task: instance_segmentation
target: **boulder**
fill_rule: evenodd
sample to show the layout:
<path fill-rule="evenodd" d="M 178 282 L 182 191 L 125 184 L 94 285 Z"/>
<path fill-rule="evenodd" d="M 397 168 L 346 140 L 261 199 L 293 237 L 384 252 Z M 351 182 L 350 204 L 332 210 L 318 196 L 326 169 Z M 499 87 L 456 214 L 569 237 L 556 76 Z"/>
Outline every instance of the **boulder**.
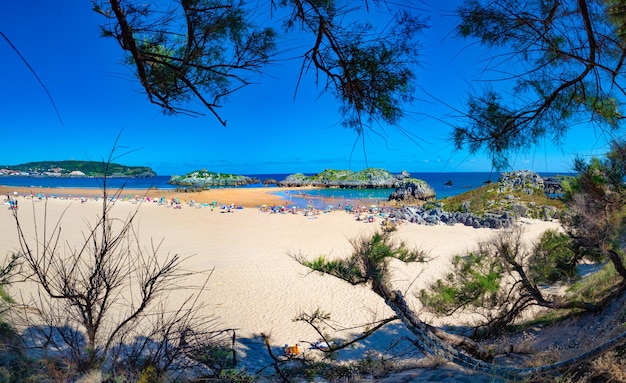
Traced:
<path fill-rule="evenodd" d="M 544 191 L 544 181 L 542 177 L 536 173 L 526 170 L 517 170 L 519 171 L 506 172 L 502 173 L 499 180 L 499 193 L 505 193 L 512 190 L 519 190 L 523 193 L 531 195 L 538 189 L 542 194 Z"/>
<path fill-rule="evenodd" d="M 436 193 L 432 187 L 424 181 L 416 179 L 407 179 L 402 182 L 390 195 L 388 199 L 390 201 L 396 201 L 405 204 L 423 203 L 424 202 L 434 200 L 436 197 Z"/>
<path fill-rule="evenodd" d="M 513 204 L 512 204 L 509 210 L 520 217 L 527 217 L 528 215 L 528 208 L 526 205 L 522 204 L 515 203 Z"/>
<path fill-rule="evenodd" d="M 564 194 L 564 189 L 562 183 L 566 177 L 560 176 L 553 176 L 544 178 L 544 190 L 545 194 L 553 196 L 560 196 Z"/>

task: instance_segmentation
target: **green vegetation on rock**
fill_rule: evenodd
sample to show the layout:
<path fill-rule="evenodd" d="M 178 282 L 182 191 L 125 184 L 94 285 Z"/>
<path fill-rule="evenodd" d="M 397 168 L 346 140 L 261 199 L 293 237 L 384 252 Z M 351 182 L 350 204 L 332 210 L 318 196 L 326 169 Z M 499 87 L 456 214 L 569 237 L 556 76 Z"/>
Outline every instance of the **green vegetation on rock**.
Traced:
<path fill-rule="evenodd" d="M 525 216 L 542 219 L 546 211 L 556 212 L 562 210 L 564 205 L 561 200 L 548 198 L 542 190 L 537 189 L 531 194 L 525 193 L 520 189 L 506 190 L 502 190 L 500 182 L 495 182 L 466 192 L 456 196 L 446 198 L 441 201 L 447 211 L 454 211 L 469 212 L 477 215 L 492 214 L 502 214 L 505 212 L 518 212 L 521 216 Z"/>
<path fill-rule="evenodd" d="M 309 176 L 299 173 L 290 175 L 278 184 L 282 186 L 292 187 L 305 186 L 326 187 L 349 188 L 390 188 L 397 187 L 401 179 L 406 178 L 403 176 L 395 176 L 385 169 L 369 168 L 356 172 L 349 170 L 341 170 L 327 169 L 317 174 Z"/>
<path fill-rule="evenodd" d="M 202 187 L 219 186 L 240 186 L 258 182 L 258 180 L 247 176 L 232 174 L 227 174 L 207 171 L 205 170 L 197 170 L 181 176 L 172 176 L 168 182 L 169 184 L 202 188 Z"/>
<path fill-rule="evenodd" d="M 346 181 L 368 181 L 373 178 L 386 178 L 393 177 L 390 172 L 383 169 L 369 168 L 356 172 L 349 170 L 339 170 L 327 169 L 320 173 L 309 177 L 310 180 Z"/>

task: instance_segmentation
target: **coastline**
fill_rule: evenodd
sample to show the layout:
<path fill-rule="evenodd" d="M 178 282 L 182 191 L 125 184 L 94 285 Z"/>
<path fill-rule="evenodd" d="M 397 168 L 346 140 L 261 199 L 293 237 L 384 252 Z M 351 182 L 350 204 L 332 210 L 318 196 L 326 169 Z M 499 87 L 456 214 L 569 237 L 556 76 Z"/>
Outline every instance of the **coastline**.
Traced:
<path fill-rule="evenodd" d="M 359 205 L 365 205 L 375 203 L 380 207 L 393 207 L 396 203 L 374 198 L 346 198 L 324 197 L 308 193 L 320 188 L 308 187 L 233 187 L 231 188 L 213 188 L 201 191 L 186 192 L 169 189 L 124 189 L 119 193 L 119 198 L 127 200 L 151 199 L 151 200 L 164 198 L 167 202 L 176 199 L 187 205 L 192 201 L 199 204 L 209 204 L 214 203 L 241 206 L 247 208 L 255 208 L 265 205 L 297 205 L 301 208 L 311 205 L 318 209 L 323 209 L 329 205 L 337 207 L 345 206 L 349 203 L 355 203 Z M 61 199 L 74 199 L 78 200 L 82 198 L 92 199 L 101 198 L 103 194 L 102 189 L 92 188 L 59 188 L 8 186 L 0 185 L 0 195 L 16 194 L 22 196 L 44 196 Z M 119 192 L 118 190 L 111 188 L 107 194 L 111 196 Z"/>
<path fill-rule="evenodd" d="M 411 172 L 412 176 L 425 181 L 435 190 L 438 200 L 463 193 L 471 189 L 481 187 L 485 179 L 494 177 L 493 173 L 477 172 L 445 172 L 429 173 Z M 98 178 L 70 177 L 61 178 L 55 177 L 7 176 L 0 176 L 0 185 L 10 188 L 37 188 L 46 189 L 50 188 L 64 190 L 75 188 L 96 191 L 100 190 L 102 180 Z M 379 192 L 385 189 L 330 189 L 309 187 L 295 188 L 315 197 L 325 198 L 333 205 L 333 199 L 342 199 L 355 201 L 360 200 L 377 200 L 382 201 L 387 200 L 393 189 L 383 193 Z M 169 183 L 171 176 L 156 176 L 144 178 L 109 178 L 107 183 L 111 191 L 121 186 L 128 190 L 157 190 L 170 191 L 178 189 Z M 274 174 L 247 174 L 246 176 L 262 179 L 282 180 L 291 174 L 283 173 Z M 234 188 L 255 188 L 262 190 L 266 188 L 275 191 L 280 189 L 275 185 L 267 185 L 260 183 Z M 211 190 L 216 190 L 224 187 L 211 187 Z M 316 190 L 310 193 L 306 190 Z"/>
<path fill-rule="evenodd" d="M 226 211 L 185 203 L 178 209 L 171 206 L 120 199 L 114 206 L 112 212 L 122 219 L 137 210 L 136 223 L 140 230 L 142 243 L 163 240 L 159 255 L 178 254 L 186 258 L 185 268 L 200 273 L 190 276 L 188 283 L 199 287 L 210 272 L 207 288 L 200 298 L 220 327 L 237 329 L 238 347 L 241 357 L 241 368 L 256 371 L 273 363 L 259 334 L 269 334 L 272 351 L 281 356 L 284 344 L 315 342 L 319 336 L 308 324 L 293 320 L 299 315 L 319 309 L 330 314 L 333 322 L 344 328 L 331 336 L 346 339 L 358 334 L 358 329 L 370 322 L 393 314 L 378 296 L 365 286 L 352 286 L 337 279 L 311 272 L 293 258 L 297 254 L 312 258 L 324 255 L 331 258 L 348 256 L 352 250 L 351 240 L 371 235 L 380 228 L 381 219 L 371 222 L 355 220 L 355 215 L 340 211 L 330 211 L 311 216 L 300 212 L 264 212 L 256 206 L 284 200 L 271 194 L 275 189 L 230 188 L 209 190 L 205 192 L 172 194 L 159 190 L 125 190 L 124 195 L 178 196 L 186 201 L 196 198 L 197 202 L 217 199 L 221 202 L 240 204 L 246 208 Z M 402 222 L 394 233 L 395 238 L 429 253 L 434 258 L 427 264 L 393 264 L 394 287 L 407 292 L 408 302 L 419 311 L 420 303 L 410 292 L 417 291 L 445 275 L 453 256 L 466 252 L 498 232 L 494 229 L 478 229 L 461 225 L 422 225 Z M 27 238 L 34 238 L 34 228 L 29 225 L 35 213 L 39 218 L 45 213 L 51 225 L 60 219 L 66 244 L 79 245 L 83 240 L 87 222 L 92 221 L 103 208 L 99 190 L 91 190 L 87 201 L 80 200 L 88 191 L 81 189 L 61 190 L 76 193 L 66 198 L 49 198 L 46 203 L 29 195 L 40 193 L 51 194 L 59 189 L 44 189 L 1 187 L 4 194 L 16 192 Z M 370 351 L 386 353 L 394 339 L 410 335 L 402 325 L 392 323 L 365 343 L 340 354 L 341 361 L 358 359 Z M 15 232 L 15 223 L 7 204 L 0 216 L 0 251 L 6 255 L 19 248 Z M 530 242 L 546 229 L 559 227 L 558 222 L 533 221 L 520 223 L 525 227 L 525 239 Z M 21 281 L 9 286 L 9 295 L 35 301 L 38 294 L 35 286 Z M 472 321 L 467 315 L 441 319 L 423 313 L 425 320 L 434 325 Z M 163 303 L 175 307 L 187 296 L 184 290 L 165 296 Z"/>
<path fill-rule="evenodd" d="M 167 200 L 178 199 L 185 204 L 192 201 L 203 204 L 215 201 L 222 203 L 240 205 L 247 208 L 252 208 L 267 204 L 279 205 L 285 203 L 285 199 L 272 193 L 289 191 L 293 189 L 286 188 L 215 188 L 198 192 L 182 192 L 174 190 L 158 189 L 125 189 L 121 191 L 120 198 L 131 199 L 144 198 L 157 199 L 162 197 Z M 103 194 L 102 189 L 88 188 L 49 188 L 27 187 L 0 186 L 0 193 L 4 195 L 16 193 L 21 196 L 35 196 L 39 194 L 60 199 L 101 198 Z M 114 195 L 117 191 L 112 189 L 108 193 L 109 197 Z"/>

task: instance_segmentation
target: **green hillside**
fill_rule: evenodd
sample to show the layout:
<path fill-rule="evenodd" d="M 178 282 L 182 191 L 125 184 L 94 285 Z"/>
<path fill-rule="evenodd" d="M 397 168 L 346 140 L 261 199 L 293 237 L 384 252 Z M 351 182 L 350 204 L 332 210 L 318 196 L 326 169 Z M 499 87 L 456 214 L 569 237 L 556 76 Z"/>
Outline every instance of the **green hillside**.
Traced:
<path fill-rule="evenodd" d="M 44 175 L 53 173 L 55 174 L 68 175 L 72 172 L 78 171 L 83 173 L 87 177 L 103 177 L 105 170 L 105 166 L 108 166 L 107 176 L 112 177 L 151 177 L 157 175 L 150 167 L 136 166 L 127 166 L 114 163 L 107 163 L 92 161 L 64 160 L 66 161 L 46 161 L 32 162 L 16 165 L 9 165 L 3 166 L 3 169 L 28 173 L 34 175 Z"/>

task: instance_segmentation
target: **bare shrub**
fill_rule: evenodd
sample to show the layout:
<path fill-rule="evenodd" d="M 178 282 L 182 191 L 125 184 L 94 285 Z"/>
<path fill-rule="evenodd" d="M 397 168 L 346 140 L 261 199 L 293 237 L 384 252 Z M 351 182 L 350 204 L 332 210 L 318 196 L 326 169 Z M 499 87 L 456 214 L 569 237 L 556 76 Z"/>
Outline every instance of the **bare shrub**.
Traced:
<path fill-rule="evenodd" d="M 28 238 L 17 209 L 13 210 L 20 246 L 17 256 L 24 261 L 23 276 L 37 286 L 36 294 L 26 298 L 25 305 L 12 309 L 12 317 L 17 327 L 23 329 L 24 343 L 66 373 L 56 380 L 69 379 L 72 374 L 80 375 L 99 370 L 111 376 L 125 376 L 134 381 L 148 370 L 156 376 L 191 374 L 195 376 L 213 376 L 236 361 L 228 343 L 233 339 L 231 330 L 215 330 L 214 319 L 198 301 L 199 294 L 204 291 L 210 272 L 188 271 L 184 266 L 186 258 L 176 254 L 162 255 L 160 249 L 162 242 L 152 242 L 145 247 L 140 240 L 135 222 L 139 206 L 123 219 L 115 217 L 112 211 L 122 190 L 109 194 L 105 176 L 101 211 L 94 223 L 88 224 L 81 243 L 69 243 L 61 238 L 62 215 L 52 226 L 47 220 L 48 201 L 43 208 L 43 226 L 37 226 L 37 211 L 34 206 L 35 238 Z M 206 280 L 202 286 L 190 285 L 186 279 L 203 272 Z M 176 294 L 178 303 L 182 293 L 188 296 L 179 303 L 168 304 L 168 294 Z"/>

